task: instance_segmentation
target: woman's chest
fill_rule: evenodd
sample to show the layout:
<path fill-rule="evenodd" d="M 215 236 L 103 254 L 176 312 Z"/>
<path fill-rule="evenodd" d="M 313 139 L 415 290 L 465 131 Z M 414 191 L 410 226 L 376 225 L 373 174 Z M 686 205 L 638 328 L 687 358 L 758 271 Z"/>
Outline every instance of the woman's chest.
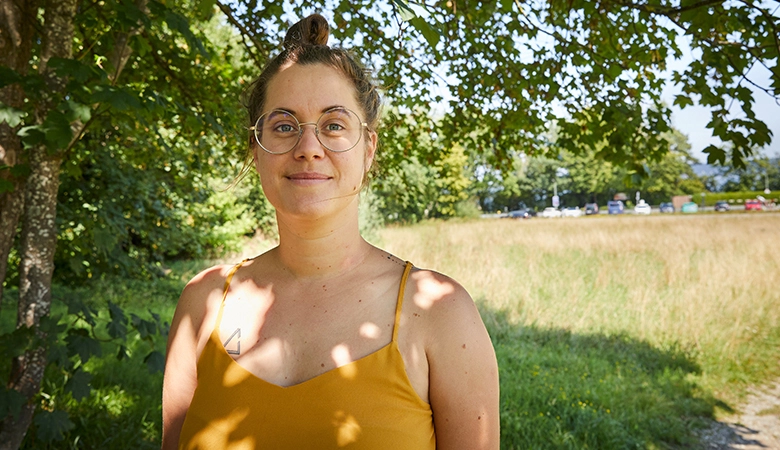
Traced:
<path fill-rule="evenodd" d="M 289 386 L 301 383 L 334 369 L 349 364 L 375 352 L 391 342 L 395 325 L 396 298 L 369 290 L 361 295 L 343 292 L 312 291 L 291 293 L 271 290 L 254 292 L 238 290 L 226 299 L 219 331 L 220 340 L 228 354 L 240 365 L 261 379 L 280 386 Z"/>

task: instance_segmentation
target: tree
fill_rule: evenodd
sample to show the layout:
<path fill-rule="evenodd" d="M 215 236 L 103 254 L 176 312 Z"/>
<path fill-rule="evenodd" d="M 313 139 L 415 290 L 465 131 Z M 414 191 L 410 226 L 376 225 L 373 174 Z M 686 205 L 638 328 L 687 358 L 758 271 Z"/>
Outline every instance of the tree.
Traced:
<path fill-rule="evenodd" d="M 211 182 L 213 159 L 220 158 L 244 142 L 235 118 L 238 107 L 221 107 L 227 90 L 234 100 L 240 75 L 229 63 L 215 66 L 213 57 L 182 14 L 158 2 L 145 0 L 96 2 L 52 1 L 3 1 L 0 27 L 4 58 L 0 73 L 0 158 L 0 224 L 1 286 L 6 286 L 10 250 L 18 231 L 19 251 L 19 296 L 16 332 L 1 336 L 4 356 L 14 358 L 8 383 L 0 391 L 0 448 L 18 448 L 31 422 L 50 346 L 62 328 L 49 318 L 52 280 L 58 233 L 74 222 L 71 230 L 87 230 L 66 252 L 68 263 L 101 262 L 109 264 L 116 248 L 128 253 L 155 247 L 167 237 L 177 236 L 176 224 L 195 220 L 192 228 L 211 229 L 214 240 L 222 240 L 219 228 L 196 223 L 200 217 L 209 217 L 208 196 L 197 190 Z M 88 391 L 87 376 L 67 358 L 88 359 L 90 352 L 69 343 L 66 355 L 55 360 L 77 375 L 78 395 Z M 183 6 L 191 17 L 202 22 L 213 15 L 213 2 L 196 0 Z M 123 338 L 129 321 L 121 310 L 112 308 L 108 333 L 115 338 Z M 141 325 L 143 335 L 162 327 L 158 320 L 154 323 L 135 317 L 132 326 Z M 67 418 L 54 412 L 44 414 L 52 427 L 67 427 Z M 111 209 L 112 204 L 122 199 L 139 201 L 132 216 L 126 207 Z M 106 171 L 113 177 L 99 198 L 91 197 L 105 180 Z M 61 179 L 69 186 L 67 192 L 58 192 Z M 95 314 L 88 312 L 79 316 L 90 322 Z M 230 205 L 222 205 L 217 215 L 229 210 Z M 223 77 L 231 79 L 232 83 L 214 82 Z M 165 217 L 174 206 L 179 211 Z M 7 353 L 10 343 L 19 345 Z M 67 222 L 57 217 L 58 208 Z M 146 176 L 151 182 L 137 183 Z"/>
<path fill-rule="evenodd" d="M 668 151 L 669 109 L 660 98 L 669 59 L 682 57 L 681 41 L 687 41 L 696 57 L 683 70 L 672 70 L 672 80 L 683 88 L 674 103 L 682 108 L 697 103 L 711 109 L 710 130 L 727 145 L 704 148 L 709 163 L 725 163 L 728 155 L 731 165 L 742 167 L 747 156 L 771 141 L 771 131 L 754 113 L 751 86 L 775 98 L 780 98 L 780 66 L 776 62 L 780 53 L 780 19 L 772 2 L 708 0 L 604 1 L 540 1 L 532 0 L 419 2 L 392 0 L 431 45 L 428 50 L 446 69 L 446 75 L 457 81 L 449 84 L 451 110 L 442 134 L 468 147 L 493 155 L 496 162 L 511 163 L 511 150 L 538 155 L 546 146 L 538 139 L 551 122 L 559 125 L 558 145 L 575 154 L 608 141 L 597 156 L 642 174 L 645 161 L 658 159 Z M 755 66 L 769 72 L 769 85 L 759 85 L 750 69 Z M 556 107 L 566 110 L 562 117 L 555 112 Z M 480 133 L 471 133 L 478 122 Z"/>
<path fill-rule="evenodd" d="M 749 191 L 763 191 L 768 188 L 771 192 L 780 190 L 780 158 L 771 159 L 767 157 L 757 156 L 748 160 L 744 168 L 728 168 L 722 172 L 721 177 L 726 180 L 720 188 L 726 192 Z"/>

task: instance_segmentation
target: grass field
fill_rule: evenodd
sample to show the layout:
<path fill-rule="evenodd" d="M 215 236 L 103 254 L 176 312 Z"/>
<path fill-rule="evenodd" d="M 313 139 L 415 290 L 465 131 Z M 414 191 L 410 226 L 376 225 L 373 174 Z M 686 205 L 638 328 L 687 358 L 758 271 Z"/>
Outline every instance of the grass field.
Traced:
<path fill-rule="evenodd" d="M 576 219 L 490 220 L 462 222 L 433 222 L 384 230 L 381 238 L 386 249 L 422 267 L 433 268 L 457 279 L 470 291 L 480 307 L 496 346 L 501 371 L 503 448 L 661 448 L 693 445 L 691 432 L 707 417 L 730 412 L 739 402 L 749 385 L 763 383 L 780 375 L 780 250 L 780 214 L 762 214 L 597 217 Z"/>
<path fill-rule="evenodd" d="M 748 386 L 780 377 L 780 251 L 780 214 L 739 214 L 726 215 L 593 217 L 576 219 L 490 220 L 435 222 L 385 229 L 380 233 L 381 245 L 400 257 L 453 276 L 469 290 L 480 308 L 494 342 L 499 360 L 502 396 L 502 448 L 564 449 L 695 448 L 694 430 L 706 419 L 736 409 Z M 49 405 L 68 408 L 76 426 L 56 448 L 159 448 L 161 375 L 148 373 L 139 359 L 148 343 L 138 342 L 139 349 L 130 360 L 118 361 L 111 356 L 89 360 L 95 372 L 92 396 L 78 405 L 63 394 L 61 400 L 48 399 Z M 170 318 L 179 291 L 187 279 L 210 262 L 196 261 L 174 265 L 168 279 L 149 282 L 109 280 L 82 290 L 55 290 L 55 297 L 65 303 L 72 296 L 112 301 L 140 314 L 150 308 Z M 12 328 L 13 301 L 6 297 L 0 318 L 2 329 Z M 25 448 L 42 448 L 33 429 Z"/>

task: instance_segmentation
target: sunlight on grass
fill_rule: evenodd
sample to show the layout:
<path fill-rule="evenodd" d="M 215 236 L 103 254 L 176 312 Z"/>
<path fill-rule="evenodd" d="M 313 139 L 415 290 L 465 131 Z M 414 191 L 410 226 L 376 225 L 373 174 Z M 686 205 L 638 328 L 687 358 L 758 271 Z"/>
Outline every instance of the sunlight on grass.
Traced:
<path fill-rule="evenodd" d="M 435 222 L 386 229 L 381 236 L 387 250 L 422 267 L 433 268 L 459 280 L 485 311 L 500 311 L 510 325 L 541 330 L 562 330 L 580 335 L 626 336 L 663 351 L 680 347 L 701 369 L 688 372 L 687 378 L 717 399 L 714 404 L 736 404 L 745 393 L 746 386 L 780 376 L 780 293 L 779 289 L 780 253 L 772 243 L 780 242 L 780 214 L 739 215 L 620 217 L 599 217 L 578 219 L 488 220 L 454 223 Z M 488 327 L 495 335 L 495 327 L 487 317 Z"/>

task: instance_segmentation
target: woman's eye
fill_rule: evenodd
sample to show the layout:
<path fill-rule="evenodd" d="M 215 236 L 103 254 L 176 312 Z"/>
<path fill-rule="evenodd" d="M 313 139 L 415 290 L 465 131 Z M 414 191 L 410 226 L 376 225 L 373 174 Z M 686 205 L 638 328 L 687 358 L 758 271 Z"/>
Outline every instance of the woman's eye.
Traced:
<path fill-rule="evenodd" d="M 324 128 L 325 131 L 332 132 L 338 132 L 344 130 L 345 128 L 342 124 L 331 122 L 332 123 L 327 123 Z"/>
<path fill-rule="evenodd" d="M 291 133 L 296 131 L 295 127 L 293 125 L 289 124 L 279 124 L 274 127 L 275 131 L 283 133 Z"/>

